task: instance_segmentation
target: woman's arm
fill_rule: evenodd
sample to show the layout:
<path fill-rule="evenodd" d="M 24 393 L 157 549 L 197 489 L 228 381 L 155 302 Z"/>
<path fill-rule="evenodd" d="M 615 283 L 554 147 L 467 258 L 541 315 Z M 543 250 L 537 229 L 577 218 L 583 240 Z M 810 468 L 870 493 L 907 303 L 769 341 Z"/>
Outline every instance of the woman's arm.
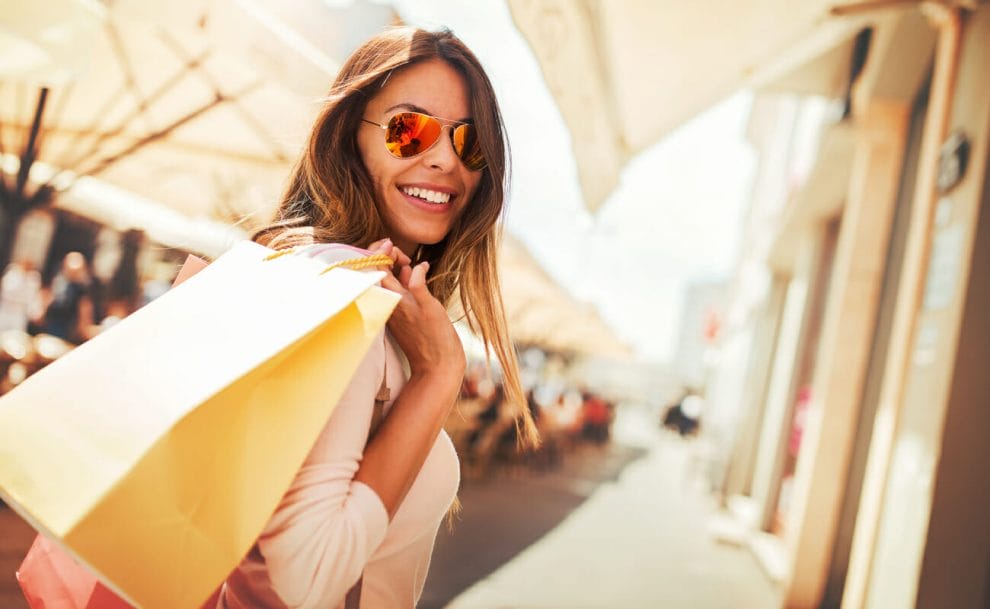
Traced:
<path fill-rule="evenodd" d="M 391 518 L 396 512 L 426 459 L 455 402 L 460 389 L 466 364 L 463 348 L 442 304 L 432 296 L 426 286 L 428 264 L 424 262 L 412 267 L 402 264 L 398 279 L 390 275 L 382 282 L 383 286 L 400 294 L 402 298 L 387 325 L 409 361 L 411 375 L 375 435 L 366 447 L 355 480 L 365 483 L 377 493 Z M 377 249 L 388 254 L 398 250 L 387 241 Z"/>
<path fill-rule="evenodd" d="M 390 519 L 394 516 L 422 467 L 444 424 L 457 395 L 458 384 L 439 374 L 435 376 L 412 376 L 406 384 L 374 436 L 365 449 L 363 458 L 355 480 L 364 483 L 374 490 L 384 505 Z"/>
<path fill-rule="evenodd" d="M 287 606 L 305 609 L 335 605 L 359 576 L 371 554 L 384 538 L 386 528 L 419 473 L 457 396 L 464 368 L 464 351 L 443 307 L 425 288 L 426 265 L 410 270 L 408 259 L 390 245 L 386 249 L 401 268 L 398 279 L 389 275 L 383 284 L 403 296 L 388 325 L 410 363 L 411 374 L 370 443 L 368 439 L 372 406 L 382 378 L 387 353 L 382 340 L 373 347 L 363 361 L 286 495 L 258 541 L 260 552 L 265 557 L 270 584 Z"/>
<path fill-rule="evenodd" d="M 335 607 L 359 577 L 372 554 L 385 537 L 389 516 L 377 493 L 366 485 L 354 480 L 368 437 L 375 395 L 381 383 L 386 357 L 385 339 L 383 335 L 373 345 L 361 363 L 288 490 L 258 540 L 258 547 L 265 560 L 269 585 L 289 608 L 320 609 Z M 234 595 L 240 590 L 234 581 Z"/>

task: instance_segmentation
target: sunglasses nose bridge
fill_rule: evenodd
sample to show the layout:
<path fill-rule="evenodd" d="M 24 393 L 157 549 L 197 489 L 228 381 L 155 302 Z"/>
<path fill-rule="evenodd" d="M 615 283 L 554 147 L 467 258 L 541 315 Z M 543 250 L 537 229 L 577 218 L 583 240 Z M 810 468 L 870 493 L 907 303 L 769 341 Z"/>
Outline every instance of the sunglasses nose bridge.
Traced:
<path fill-rule="evenodd" d="M 429 157 L 441 152 L 446 156 L 450 163 L 460 163 L 460 157 L 456 148 L 454 131 L 457 125 L 438 121 L 442 125 L 435 141 L 423 152 L 424 156 Z M 447 130 L 446 136 L 443 132 Z M 445 161 L 444 165 L 448 164 Z"/>

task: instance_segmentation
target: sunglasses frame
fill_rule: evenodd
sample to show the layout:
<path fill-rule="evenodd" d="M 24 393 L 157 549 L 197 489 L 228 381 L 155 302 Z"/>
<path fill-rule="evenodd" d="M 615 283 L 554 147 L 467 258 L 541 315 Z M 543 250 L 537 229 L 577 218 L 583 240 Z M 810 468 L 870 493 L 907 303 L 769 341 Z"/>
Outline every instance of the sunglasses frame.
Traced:
<path fill-rule="evenodd" d="M 474 124 L 466 121 L 458 121 L 434 116 L 426 113 L 409 110 L 405 111 L 396 112 L 389 117 L 385 124 L 382 124 L 366 118 L 360 119 L 364 122 L 377 127 L 387 133 L 389 127 L 389 123 L 399 115 L 408 114 L 423 116 L 435 120 L 441 124 L 441 133 L 434 142 L 422 150 L 413 155 L 407 156 L 397 156 L 388 146 L 388 141 L 384 142 L 386 149 L 393 158 L 404 160 L 413 159 L 425 153 L 433 148 L 442 138 L 443 128 L 450 127 L 449 137 L 453 146 L 454 144 L 454 131 L 461 126 L 469 126 L 474 128 Z M 483 159 L 483 164 L 475 169 L 471 167 L 467 163 L 456 150 L 455 144 L 455 154 L 463 165 L 471 171 L 482 171 L 487 165 L 487 161 Z"/>

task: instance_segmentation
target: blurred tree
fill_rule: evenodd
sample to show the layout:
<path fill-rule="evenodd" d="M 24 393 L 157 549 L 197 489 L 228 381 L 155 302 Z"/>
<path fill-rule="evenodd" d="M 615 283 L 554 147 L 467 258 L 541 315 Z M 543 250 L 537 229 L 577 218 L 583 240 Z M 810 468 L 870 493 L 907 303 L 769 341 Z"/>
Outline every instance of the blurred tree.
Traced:
<path fill-rule="evenodd" d="M 0 222 L 0 269 L 6 268 L 9 263 L 13 246 L 21 221 L 29 211 L 52 203 L 54 189 L 48 183 L 37 188 L 32 192 L 28 191 L 30 171 L 39 155 L 42 133 L 43 118 L 49 91 L 48 87 L 41 87 L 39 93 L 32 122 L 22 149 L 19 154 L 19 165 L 13 184 L 9 184 L 5 173 L 0 170 L 0 211 L 2 215 Z M 4 152 L 0 140 L 0 155 Z"/>

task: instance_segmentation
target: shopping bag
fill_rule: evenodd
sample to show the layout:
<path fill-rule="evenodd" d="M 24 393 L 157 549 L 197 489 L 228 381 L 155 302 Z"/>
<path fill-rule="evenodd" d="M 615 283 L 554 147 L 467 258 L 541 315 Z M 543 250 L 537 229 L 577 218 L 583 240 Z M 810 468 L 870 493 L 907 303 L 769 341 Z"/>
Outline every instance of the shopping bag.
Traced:
<path fill-rule="evenodd" d="M 79 563 L 57 544 L 43 535 L 38 534 L 15 576 L 31 609 L 135 609 L 125 601 L 100 581 L 86 566 Z M 213 594 L 201 605 L 201 609 L 216 609 L 222 587 L 217 587 Z"/>
<path fill-rule="evenodd" d="M 321 263 L 298 255 L 269 259 L 271 250 L 247 241 L 234 247 L 195 276 L 31 377 L 0 400 L 0 496 L 32 524 L 96 573 L 113 591 L 132 604 L 148 609 L 198 607 L 248 551 L 280 500 L 365 353 L 395 306 L 397 295 L 375 286 L 383 275 L 338 269 L 321 276 Z"/>
<path fill-rule="evenodd" d="M 38 535 L 28 552 L 16 575 L 18 582 L 31 609 L 133 609 L 132 605 L 123 600 L 104 585 L 84 566 L 77 562 L 57 545 L 43 535 Z"/>
<path fill-rule="evenodd" d="M 189 254 L 173 281 L 173 288 L 178 285 L 184 282 L 191 277 L 208 266 L 207 261 L 194 255 Z"/>
<path fill-rule="evenodd" d="M 77 561 L 57 544 L 40 533 L 30 547 L 15 576 L 31 609 L 133 609 L 132 605 L 123 600 L 98 579 L 90 569 Z M 207 261 L 190 254 L 174 279 L 173 287 L 183 282 L 207 266 Z M 219 586 L 203 605 L 201 609 L 215 609 L 221 589 Z"/>

